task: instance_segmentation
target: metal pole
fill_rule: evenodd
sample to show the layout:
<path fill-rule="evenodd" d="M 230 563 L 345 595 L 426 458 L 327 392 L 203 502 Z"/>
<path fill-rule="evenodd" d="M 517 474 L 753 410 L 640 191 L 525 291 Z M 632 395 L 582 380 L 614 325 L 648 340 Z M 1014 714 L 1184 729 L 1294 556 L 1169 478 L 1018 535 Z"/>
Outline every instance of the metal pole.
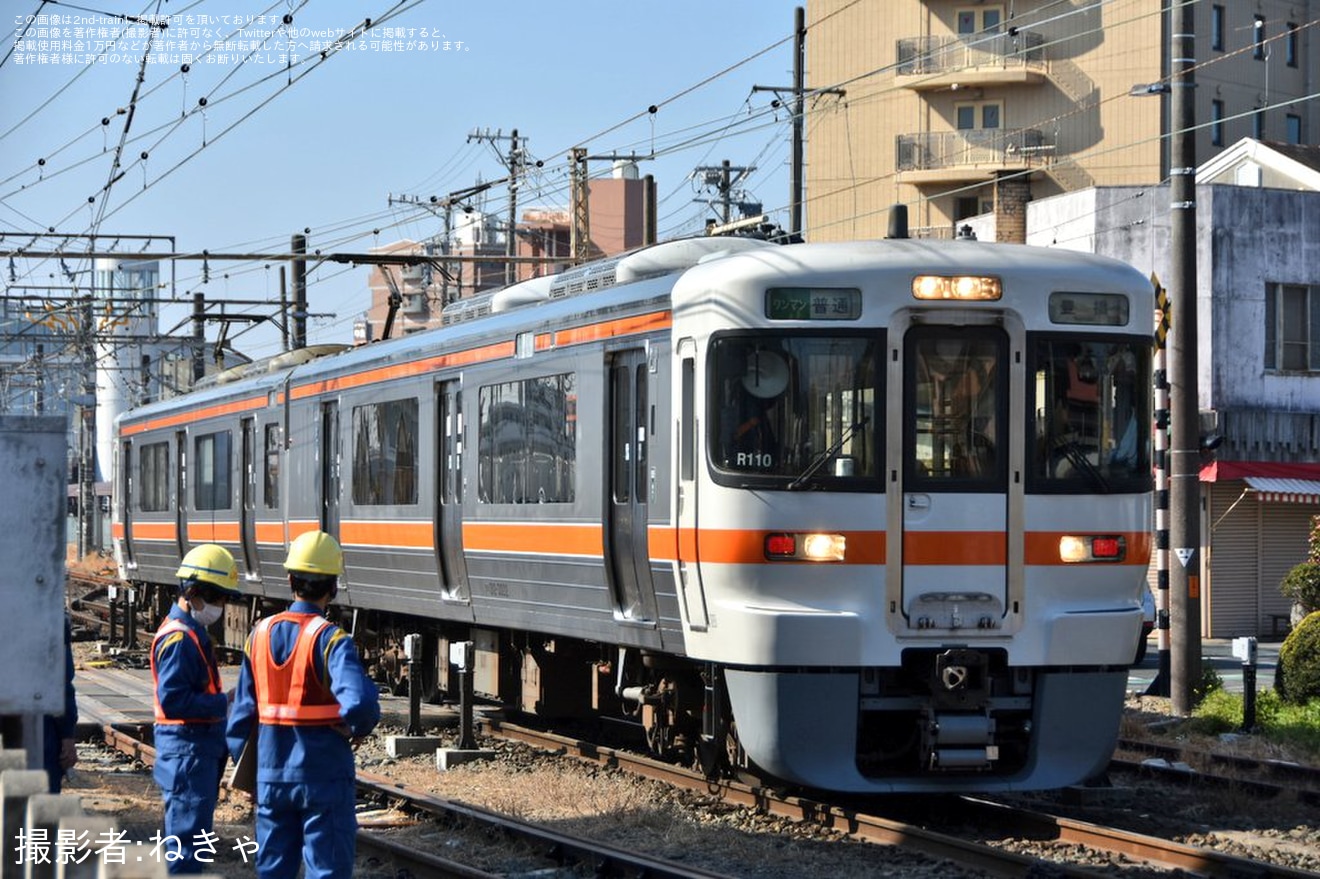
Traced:
<path fill-rule="evenodd" d="M 806 29 L 804 7 L 796 7 L 795 12 L 795 34 L 793 68 L 793 88 L 794 94 L 791 155 L 792 176 L 790 203 L 790 236 L 800 235 L 802 231 L 802 214 L 804 159 L 804 127 L 803 123 L 804 109 L 804 62 Z"/>
<path fill-rule="evenodd" d="M 474 731 L 474 709 L 475 693 L 473 664 L 475 653 L 474 642 L 463 642 L 459 647 L 464 658 L 459 670 L 460 696 L 460 734 L 457 750 L 476 750 L 476 743 Z"/>
<path fill-rule="evenodd" d="M 293 349 L 298 350 L 307 347 L 306 319 L 307 315 L 306 268 L 305 256 L 307 245 L 306 236 L 299 234 L 294 234 L 291 239 L 291 251 L 296 255 L 292 265 L 292 276 L 294 299 L 293 324 L 294 329 L 292 343 Z"/>
<path fill-rule="evenodd" d="M 1170 241 L 1172 267 L 1170 290 L 1174 314 L 1169 347 L 1171 412 L 1170 487 L 1170 543 L 1174 558 L 1170 573 L 1171 659 L 1171 706 L 1175 715 L 1188 716 L 1194 707 L 1194 691 L 1201 679 L 1200 563 L 1199 406 L 1197 376 L 1197 282 L 1194 113 L 1194 48 L 1193 4 L 1175 1 L 1170 4 L 1171 43 L 1170 70 L 1171 104 L 1170 171 L 1171 214 Z"/>

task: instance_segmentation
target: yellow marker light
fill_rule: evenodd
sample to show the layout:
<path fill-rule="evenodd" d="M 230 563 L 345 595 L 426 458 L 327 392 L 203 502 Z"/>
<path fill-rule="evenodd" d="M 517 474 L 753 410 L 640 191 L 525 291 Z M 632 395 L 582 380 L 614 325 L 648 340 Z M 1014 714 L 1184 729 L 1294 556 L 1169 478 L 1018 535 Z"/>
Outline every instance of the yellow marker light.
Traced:
<path fill-rule="evenodd" d="M 802 554 L 804 558 L 813 561 L 844 561 L 846 550 L 846 536 L 839 534 L 817 534 L 805 534 L 802 539 Z"/>
<path fill-rule="evenodd" d="M 998 277 L 988 276 L 945 276 L 921 275 L 914 278 L 912 284 L 912 292 L 915 299 L 924 300 L 993 301 L 1002 298 L 1002 283 Z"/>
<path fill-rule="evenodd" d="M 1060 557 L 1063 562 L 1073 563 L 1085 561 L 1089 556 L 1089 552 L 1085 538 L 1069 535 L 1060 537 L 1059 546 Z"/>

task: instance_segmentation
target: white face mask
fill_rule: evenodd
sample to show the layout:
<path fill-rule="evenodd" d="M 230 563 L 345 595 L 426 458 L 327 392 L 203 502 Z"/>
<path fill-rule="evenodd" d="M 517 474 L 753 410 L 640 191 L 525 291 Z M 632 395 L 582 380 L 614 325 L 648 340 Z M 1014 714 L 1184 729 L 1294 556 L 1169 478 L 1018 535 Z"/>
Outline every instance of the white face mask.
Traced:
<path fill-rule="evenodd" d="M 220 619 L 224 608 L 217 604 L 207 604 L 199 610 L 194 608 L 190 610 L 191 615 L 202 627 L 208 627 Z"/>

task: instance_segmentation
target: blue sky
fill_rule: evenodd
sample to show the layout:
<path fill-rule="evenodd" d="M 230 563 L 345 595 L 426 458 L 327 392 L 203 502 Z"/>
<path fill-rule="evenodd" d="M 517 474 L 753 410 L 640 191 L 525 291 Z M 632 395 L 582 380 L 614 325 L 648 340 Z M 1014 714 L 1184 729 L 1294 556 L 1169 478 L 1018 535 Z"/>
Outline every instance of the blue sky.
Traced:
<path fill-rule="evenodd" d="M 34 230 L 114 235 L 174 235 L 180 252 L 285 252 L 292 233 L 310 229 L 309 248 L 356 253 L 400 239 L 435 235 L 440 223 L 429 211 L 389 204 L 390 195 L 439 196 L 506 174 L 491 144 L 468 141 L 473 129 L 520 133 L 532 159 L 545 162 L 520 188 L 519 206 L 567 206 L 567 149 L 580 144 L 594 153 L 660 153 L 640 169 L 657 177 L 661 236 L 697 231 L 708 213 L 688 175 L 698 165 L 757 165 L 745 188 L 779 223 L 787 223 L 789 122 L 754 85 L 790 85 L 794 3 L 783 0 L 672 0 L 647 6 L 590 0 L 567 3 L 457 3 L 439 0 L 95 0 L 79 5 L 6 2 L 4 53 L 27 28 L 27 43 L 0 65 L 0 250 L 7 250 Z M 309 326 L 312 342 L 349 342 L 352 321 L 367 305 L 367 269 L 324 264 L 311 276 L 310 310 L 334 315 Z M 175 293 L 183 301 L 199 290 L 210 299 L 278 299 L 278 265 L 211 263 L 205 283 L 200 262 L 179 262 Z M 292 14 L 296 58 L 315 58 L 332 37 L 373 18 L 376 30 L 319 63 L 284 67 L 282 18 Z M 87 63 L 125 23 L 118 16 L 171 15 L 171 26 L 155 38 L 142 83 L 136 83 L 149 29 L 137 25 L 99 62 Z M 3 277 L 15 284 L 60 284 L 59 263 L 19 260 Z M 234 347 L 252 357 L 278 353 L 279 335 L 267 325 L 238 337 Z M 500 186 L 490 192 L 488 209 L 503 214 L 507 190 Z M 187 317 L 187 306 L 166 310 L 163 330 Z M 48 19 L 26 22 L 35 13 L 63 16 L 53 37 Z M 123 173 L 104 193 L 117 152 Z M 142 244 L 124 239 L 119 248 L 132 253 Z"/>

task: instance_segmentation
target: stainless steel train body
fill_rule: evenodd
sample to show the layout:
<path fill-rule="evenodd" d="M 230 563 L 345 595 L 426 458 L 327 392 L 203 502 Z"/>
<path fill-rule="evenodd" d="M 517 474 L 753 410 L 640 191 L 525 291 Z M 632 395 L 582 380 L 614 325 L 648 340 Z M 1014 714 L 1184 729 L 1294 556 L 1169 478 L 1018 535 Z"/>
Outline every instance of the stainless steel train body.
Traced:
<path fill-rule="evenodd" d="M 290 366 L 136 409 L 120 419 L 114 535 L 123 577 L 136 583 L 170 585 L 180 556 L 199 541 L 217 541 L 234 551 L 253 609 L 287 594 L 280 563 L 290 538 L 318 526 L 341 538 L 347 569 L 338 604 L 354 613 L 359 635 L 420 631 L 443 680 L 448 643 L 475 641 L 479 690 L 542 712 L 621 709 L 639 715 L 657 751 L 749 767 L 810 788 L 857 792 L 1022 789 L 1072 784 L 1100 770 L 1111 752 L 1142 617 L 1140 597 L 1150 550 L 1150 282 L 1129 266 L 1083 254 L 961 241 L 777 246 L 746 240 L 706 239 L 665 244 L 504 290 L 444 328 Z M 385 667 L 397 644 L 383 636 L 368 651 Z"/>

